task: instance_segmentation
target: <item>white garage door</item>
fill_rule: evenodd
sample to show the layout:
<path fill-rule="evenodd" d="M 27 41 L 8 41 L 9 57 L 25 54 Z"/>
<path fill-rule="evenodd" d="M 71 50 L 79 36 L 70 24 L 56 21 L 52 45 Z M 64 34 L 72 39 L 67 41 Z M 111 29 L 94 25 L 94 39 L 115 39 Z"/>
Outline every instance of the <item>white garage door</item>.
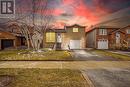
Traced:
<path fill-rule="evenodd" d="M 80 49 L 80 40 L 70 40 L 70 46 L 69 44 L 70 48 L 71 49 Z"/>
<path fill-rule="evenodd" d="M 98 43 L 98 49 L 108 49 L 108 40 L 106 40 L 102 39 L 104 40 L 99 40 Z"/>

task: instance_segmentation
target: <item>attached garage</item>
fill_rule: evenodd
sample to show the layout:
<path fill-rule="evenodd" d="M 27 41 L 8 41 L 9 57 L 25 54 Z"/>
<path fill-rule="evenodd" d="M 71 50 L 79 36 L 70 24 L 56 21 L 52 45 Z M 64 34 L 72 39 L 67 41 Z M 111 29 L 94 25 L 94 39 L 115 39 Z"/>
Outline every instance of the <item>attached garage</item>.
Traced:
<path fill-rule="evenodd" d="M 0 31 L 0 50 L 2 50 L 6 48 L 9 48 L 16 47 L 16 37 L 12 34 L 8 32 Z"/>
<path fill-rule="evenodd" d="M 2 49 L 9 48 L 14 46 L 14 41 L 10 39 L 5 39 L 1 40 L 1 47 Z"/>
<path fill-rule="evenodd" d="M 80 49 L 81 48 L 80 43 L 82 41 L 78 40 L 70 40 L 70 46 L 69 44 L 71 50 L 72 49 Z"/>
<path fill-rule="evenodd" d="M 98 40 L 98 49 L 108 49 L 108 40 L 106 39 L 102 39 Z"/>

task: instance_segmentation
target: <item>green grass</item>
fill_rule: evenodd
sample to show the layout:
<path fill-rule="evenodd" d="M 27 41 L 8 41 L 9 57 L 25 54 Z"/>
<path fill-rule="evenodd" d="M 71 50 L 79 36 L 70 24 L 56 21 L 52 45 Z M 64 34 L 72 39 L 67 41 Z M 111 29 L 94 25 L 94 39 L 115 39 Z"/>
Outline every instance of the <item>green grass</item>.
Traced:
<path fill-rule="evenodd" d="M 0 69 L 0 76 L 1 76 L 5 75 L 10 76 L 14 78 L 10 83 L 9 85 L 8 83 L 8 87 L 86 87 L 88 85 L 86 81 L 82 75 L 80 71 L 76 70 L 59 69 L 52 69 L 54 70 L 48 69 L 50 70 L 46 69 Z"/>
<path fill-rule="evenodd" d="M 99 54 L 104 56 L 108 56 L 119 59 L 126 61 L 129 61 L 130 59 L 130 57 L 126 55 L 114 53 L 103 50 L 95 50 L 93 51 Z"/>
<path fill-rule="evenodd" d="M 23 50 L 14 50 L 12 51 L 0 51 L 0 60 L 72 60 L 72 58 L 70 52 L 66 51 L 54 51 L 54 50 L 42 52 L 40 53 L 27 53 L 31 51 Z M 20 53 L 22 54 L 19 54 Z"/>

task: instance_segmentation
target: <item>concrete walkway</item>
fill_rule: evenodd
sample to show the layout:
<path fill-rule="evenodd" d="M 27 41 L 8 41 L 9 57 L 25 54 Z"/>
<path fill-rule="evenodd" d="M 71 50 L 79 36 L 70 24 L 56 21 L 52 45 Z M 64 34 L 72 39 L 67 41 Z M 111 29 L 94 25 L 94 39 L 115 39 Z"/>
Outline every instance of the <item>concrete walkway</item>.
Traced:
<path fill-rule="evenodd" d="M 0 68 L 34 68 L 49 69 L 81 69 L 79 70 L 84 69 L 95 69 L 110 68 L 130 68 L 130 61 L 73 61 L 69 62 L 63 61 L 2 61 L 4 62 L 0 62 Z"/>

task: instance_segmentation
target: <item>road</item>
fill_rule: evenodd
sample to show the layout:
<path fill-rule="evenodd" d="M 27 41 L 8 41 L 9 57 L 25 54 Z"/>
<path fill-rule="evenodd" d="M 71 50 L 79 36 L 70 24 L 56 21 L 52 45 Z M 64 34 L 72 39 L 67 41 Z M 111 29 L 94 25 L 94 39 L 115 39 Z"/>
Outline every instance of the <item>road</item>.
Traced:
<path fill-rule="evenodd" d="M 103 69 L 90 69 L 82 71 L 82 73 L 83 73 L 87 76 L 88 76 L 92 83 L 93 83 L 94 87 L 130 87 L 130 68 L 125 68 L 127 69 L 121 68 L 105 68 Z"/>

